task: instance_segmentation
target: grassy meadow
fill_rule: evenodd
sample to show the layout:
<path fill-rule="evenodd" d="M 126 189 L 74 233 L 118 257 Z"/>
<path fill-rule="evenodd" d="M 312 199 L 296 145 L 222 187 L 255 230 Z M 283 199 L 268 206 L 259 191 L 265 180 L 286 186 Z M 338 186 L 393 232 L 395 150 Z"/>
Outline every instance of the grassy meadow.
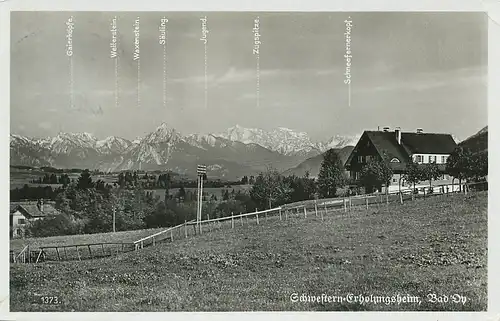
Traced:
<path fill-rule="evenodd" d="M 40 238 L 12 239 L 10 241 L 10 250 L 13 250 L 17 252 L 23 249 L 26 245 L 30 245 L 33 250 L 41 246 L 57 246 L 81 244 L 96 243 L 111 243 L 115 242 L 120 243 L 127 243 L 132 242 L 165 229 L 166 228 L 154 228 L 152 229 L 145 229 L 137 230 L 112 232 L 106 233 L 86 234 L 72 235 L 56 236 Z"/>
<path fill-rule="evenodd" d="M 454 310 L 485 311 L 487 306 L 487 191 L 465 195 L 441 196 L 385 206 L 372 206 L 367 210 L 360 207 L 347 214 L 341 211 L 329 212 L 323 219 L 310 214 L 307 218 L 291 215 L 288 220 L 262 219 L 258 226 L 253 220 L 231 229 L 229 224 L 194 237 L 185 238 L 117 256 L 93 260 L 31 264 L 11 264 L 10 277 L 10 311 L 271 311 L 382 310 Z M 295 302 L 290 299 L 293 293 L 311 295 L 330 295 L 345 296 L 349 293 L 379 296 L 409 295 L 420 297 L 420 303 L 386 304 Z M 466 299 L 466 303 L 431 303 L 427 296 L 433 293 L 440 296 L 457 294 Z M 58 297 L 58 304 L 40 304 L 39 295 Z"/>

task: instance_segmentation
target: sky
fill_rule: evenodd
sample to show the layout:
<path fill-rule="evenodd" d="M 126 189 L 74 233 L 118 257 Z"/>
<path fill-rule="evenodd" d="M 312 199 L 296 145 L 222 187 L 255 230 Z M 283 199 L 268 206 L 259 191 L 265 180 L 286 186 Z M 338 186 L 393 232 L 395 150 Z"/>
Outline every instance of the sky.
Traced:
<path fill-rule="evenodd" d="M 483 13 L 408 13 L 396 12 L 336 13 L 186 12 L 14 12 L 11 16 L 11 133 L 35 137 L 53 136 L 60 132 L 87 132 L 102 138 L 112 135 L 132 139 L 152 131 L 164 121 L 184 134 L 221 132 L 237 124 L 244 127 L 270 129 L 281 127 L 306 132 L 314 139 L 326 139 L 334 135 L 358 135 L 364 130 L 398 126 L 409 132 L 421 127 L 427 132 L 448 132 L 463 140 L 487 125 L 487 16 Z M 117 79 L 115 75 L 115 60 L 110 58 L 111 20 L 116 15 L 119 36 Z M 346 59 L 346 20 L 351 20 L 351 85 L 345 85 Z M 140 66 L 133 60 L 134 42 L 134 20 L 140 17 Z M 66 55 L 67 31 L 66 22 L 72 14 L 74 25 L 72 37 L 73 54 L 71 58 Z M 164 72 L 164 48 L 158 42 L 160 20 L 168 17 Z M 255 17 L 259 17 L 259 59 L 253 54 Z M 206 72 L 205 78 L 205 49 L 200 18 L 207 16 Z M 166 101 L 162 98 L 165 78 Z"/>

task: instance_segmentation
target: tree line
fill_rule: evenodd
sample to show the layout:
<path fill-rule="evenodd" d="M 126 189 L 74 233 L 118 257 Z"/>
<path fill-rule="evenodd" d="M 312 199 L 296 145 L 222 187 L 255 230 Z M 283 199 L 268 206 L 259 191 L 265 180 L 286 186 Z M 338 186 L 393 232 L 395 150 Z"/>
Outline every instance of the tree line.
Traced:
<path fill-rule="evenodd" d="M 11 191 L 11 199 L 17 199 L 21 197 L 53 199 L 61 214 L 31 223 L 27 235 L 40 236 L 108 232 L 112 231 L 113 213 L 115 214 L 116 227 L 119 231 L 137 229 L 173 226 L 196 218 L 197 198 L 196 191 L 186 190 L 190 185 L 177 187 L 170 174 L 161 174 L 154 179 L 161 182 L 165 197 L 146 189 L 150 187 L 140 178 L 135 185 L 134 173 L 122 174 L 123 186 L 115 187 L 100 180 L 93 181 L 91 171 L 82 171 L 77 180 L 56 189 L 48 187 L 30 188 L 26 186 Z M 311 178 L 307 172 L 303 177 L 295 176 L 284 176 L 276 170 L 271 168 L 255 177 L 254 183 L 248 192 L 223 189 L 220 197 L 204 192 L 202 219 L 217 218 L 271 208 L 288 203 L 320 198 L 330 198 L 354 194 L 368 193 L 383 185 L 389 185 L 393 174 L 387 162 L 381 159 L 369 162 L 363 167 L 357 180 L 348 179 L 339 155 L 332 149 L 325 153 L 317 179 Z M 459 146 L 447 160 L 445 172 L 459 180 L 480 180 L 487 175 L 487 158 L 485 154 L 473 154 Z M 433 181 L 443 174 L 435 163 L 427 164 L 417 164 L 409 161 L 402 179 L 414 186 L 421 181 Z M 176 187 L 176 193 L 171 192 Z"/>
<path fill-rule="evenodd" d="M 381 158 L 372 160 L 362 167 L 357 179 L 348 178 L 342 161 L 336 151 L 332 149 L 325 153 L 317 180 L 309 178 L 307 174 L 302 178 L 294 176 L 284 177 L 274 170 L 261 174 L 257 177 L 250 194 L 253 200 L 262 208 L 269 208 L 293 202 L 318 198 L 331 198 L 349 195 L 371 193 L 377 190 L 381 190 L 382 186 L 389 186 L 394 173 L 388 164 L 388 157 L 383 154 Z M 468 149 L 458 146 L 447 159 L 444 171 L 435 163 L 418 164 L 409 159 L 399 182 L 400 186 L 402 181 L 413 186 L 414 191 L 416 184 L 429 181 L 429 186 L 432 187 L 432 182 L 439 180 L 445 173 L 458 180 L 461 187 L 462 181 L 475 182 L 483 180 L 488 174 L 488 162 L 487 153 L 473 153 Z"/>

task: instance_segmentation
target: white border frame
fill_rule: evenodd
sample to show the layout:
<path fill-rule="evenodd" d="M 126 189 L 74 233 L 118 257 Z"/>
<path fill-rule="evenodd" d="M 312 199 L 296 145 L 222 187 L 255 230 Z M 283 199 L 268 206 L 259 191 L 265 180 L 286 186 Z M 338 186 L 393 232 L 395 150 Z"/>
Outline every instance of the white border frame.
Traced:
<path fill-rule="evenodd" d="M 0 0 L 0 108 L 1 134 L 0 139 L 2 150 L 7 151 L 9 147 L 10 123 L 10 86 L 10 11 L 34 10 L 39 11 L 477 11 L 484 12 L 489 16 L 488 29 L 489 44 L 488 49 L 488 82 L 489 86 L 488 95 L 488 121 L 489 125 L 498 119 L 498 113 L 495 107 L 500 108 L 500 63 L 500 2 L 496 0 L 481 1 L 477 0 L 437 0 L 381 0 L 377 1 L 369 0 L 362 1 L 344 0 L 331 1 L 325 0 L 292 1 L 274 0 L 242 0 L 238 1 L 224 0 L 211 1 L 203 0 L 185 0 L 174 3 L 157 0 L 126 1 L 120 0 L 24 0 Z M 166 314 L 160 313 L 120 313 L 119 318 L 123 320 L 146 318 L 162 319 L 166 317 L 199 320 L 209 317 L 220 317 L 231 319 L 237 315 L 240 320 L 253 320 L 257 317 L 304 320 L 310 318 L 330 320 L 334 318 L 361 320 L 371 320 L 379 318 L 383 320 L 401 319 L 448 320 L 500 320 L 500 279 L 495 277 L 494 272 L 499 270 L 499 254 L 500 234 L 494 230 L 500 226 L 500 215 L 493 209 L 499 209 L 496 198 L 489 198 L 488 241 L 489 248 L 488 259 L 488 312 L 467 313 L 417 312 L 293 312 L 201 313 L 175 312 Z M 8 261 L 9 239 L 7 231 L 8 217 L 5 213 L 9 202 L 9 159 L 2 152 L 1 180 L 2 191 L 0 195 L 3 212 L 0 218 L 4 231 L 1 242 L 7 246 L 0 247 L 0 320 L 65 320 L 69 318 L 74 320 L 99 319 L 119 316 L 114 314 L 69 312 L 61 313 L 9 313 L 9 265 Z M 500 164 L 498 151 L 492 140 L 499 135 L 495 126 L 489 126 L 489 164 Z M 495 167 L 489 166 L 489 195 L 495 195 L 494 191 L 498 191 L 498 184 L 494 178 L 499 175 Z"/>

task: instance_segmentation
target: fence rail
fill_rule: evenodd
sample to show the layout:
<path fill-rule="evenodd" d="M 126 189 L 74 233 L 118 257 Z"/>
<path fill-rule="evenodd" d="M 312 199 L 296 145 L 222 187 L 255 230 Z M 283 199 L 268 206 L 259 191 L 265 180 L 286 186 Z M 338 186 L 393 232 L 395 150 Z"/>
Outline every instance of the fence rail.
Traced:
<path fill-rule="evenodd" d="M 144 247 L 145 246 L 152 245 L 154 246 L 157 242 L 165 240 L 158 237 L 164 235 L 168 232 L 170 232 L 170 238 L 172 242 L 174 239 L 174 231 L 177 231 L 180 236 L 182 227 L 186 228 L 185 229 L 185 237 L 187 237 L 188 236 L 187 229 L 188 224 L 195 221 L 196 220 L 192 220 L 188 222 L 186 222 L 181 224 L 156 233 L 152 235 L 145 237 L 133 242 L 132 244 L 134 245 L 134 249 L 137 250 Z M 149 244 L 148 241 L 152 241 Z"/>

